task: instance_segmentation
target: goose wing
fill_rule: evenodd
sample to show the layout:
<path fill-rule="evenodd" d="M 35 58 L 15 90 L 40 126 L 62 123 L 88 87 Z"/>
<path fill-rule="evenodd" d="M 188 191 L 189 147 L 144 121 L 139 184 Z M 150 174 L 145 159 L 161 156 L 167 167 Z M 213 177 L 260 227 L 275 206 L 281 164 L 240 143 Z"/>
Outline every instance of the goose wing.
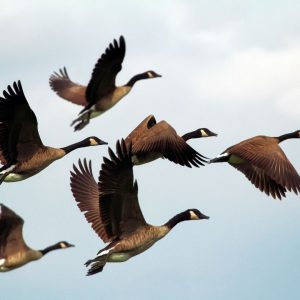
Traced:
<path fill-rule="evenodd" d="M 297 194 L 300 190 L 300 177 L 296 170 L 290 162 L 281 148 L 279 147 L 277 139 L 275 138 L 263 136 L 257 136 L 257 137 L 247 140 L 230 148 L 228 152 L 236 155 L 245 160 L 250 164 L 253 165 L 253 169 L 257 170 L 260 169 L 265 175 L 271 179 L 283 188 L 285 188 L 290 191 L 293 190 Z"/>
<path fill-rule="evenodd" d="M 4 258 L 19 252 L 29 249 L 25 243 L 23 239 L 22 231 L 24 222 L 23 219 L 6 206 L 0 203 L 0 258 Z"/>
<path fill-rule="evenodd" d="M 116 147 L 116 155 L 109 147 L 109 159 L 104 157 L 104 162 L 101 169 L 98 183 L 100 194 L 99 200 L 101 221 L 105 229 L 107 237 L 111 240 L 117 239 L 125 236 L 135 231 L 140 227 L 147 225 L 139 205 L 138 198 L 138 188 L 137 183 L 134 179 L 131 159 L 130 146 L 126 147 L 125 141 L 123 139 L 120 143 L 118 140 Z"/>
<path fill-rule="evenodd" d="M 49 82 L 50 86 L 55 93 L 59 96 L 75 104 L 81 105 L 83 106 L 87 105 L 87 103 L 85 95 L 86 90 L 86 86 L 81 85 L 73 82 L 74 81 L 71 81 L 69 76 L 65 67 L 63 69 L 59 69 L 59 72 L 54 72 L 50 77 Z"/>
<path fill-rule="evenodd" d="M 281 197 L 285 197 L 286 189 L 281 185 L 275 181 L 269 176 L 266 173 L 263 169 L 257 167 L 246 161 L 244 163 L 240 164 L 230 164 L 245 175 L 252 184 L 261 191 L 266 193 L 269 197 L 270 193 L 271 195 L 274 199 L 278 198 L 281 199 Z"/>
<path fill-rule="evenodd" d="M 1 163 L 4 164 L 9 163 L 17 159 L 19 161 L 25 160 L 31 158 L 43 145 L 38 130 L 38 123 L 35 114 L 31 109 L 25 97 L 20 80 L 13 83 L 13 88 L 10 86 L 7 87 L 7 91 L 3 91 L 3 97 L 0 97 L 0 155 Z"/>
<path fill-rule="evenodd" d="M 106 242 L 109 238 L 106 233 L 105 229 L 101 221 L 100 214 L 98 185 L 93 176 L 92 169 L 91 160 L 88 164 L 85 158 L 82 163 L 79 159 L 77 168 L 74 164 L 73 166 L 73 171 L 71 171 L 70 183 L 72 192 L 75 199 L 79 208 L 84 214 L 86 219 L 91 225 L 94 230 L 99 237 Z"/>
<path fill-rule="evenodd" d="M 124 58 L 126 49 L 125 44 L 125 40 L 123 36 L 121 36 L 118 43 L 116 39 L 108 46 L 97 62 L 93 70 L 91 78 L 86 90 L 86 97 L 88 105 L 84 110 L 89 108 L 103 97 L 113 91 L 115 87 L 115 80 L 116 76 L 122 67 L 122 63 Z"/>
<path fill-rule="evenodd" d="M 175 163 L 185 166 L 191 167 L 191 165 L 197 166 L 204 165 L 204 162 L 206 162 L 205 157 L 200 154 L 185 142 L 182 137 L 178 136 L 174 128 L 164 121 L 162 121 L 149 128 L 145 127 L 138 130 L 134 131 L 127 137 L 126 141 L 132 141 L 132 155 L 152 153 L 160 153 L 164 157 Z"/>

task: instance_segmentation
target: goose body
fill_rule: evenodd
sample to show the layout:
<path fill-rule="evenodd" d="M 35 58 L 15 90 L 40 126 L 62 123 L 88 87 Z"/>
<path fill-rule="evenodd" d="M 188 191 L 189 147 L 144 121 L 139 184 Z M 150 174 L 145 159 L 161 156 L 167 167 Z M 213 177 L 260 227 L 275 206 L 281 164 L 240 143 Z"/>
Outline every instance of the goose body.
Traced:
<path fill-rule="evenodd" d="M 4 272 L 12 270 L 20 267 L 32 261 L 39 259 L 49 252 L 54 250 L 66 248 L 74 246 L 67 242 L 63 241 L 57 243 L 42 250 L 35 250 L 26 245 L 25 240 L 24 242 L 22 231 L 24 222 L 23 219 L 10 209 L 1 203 L 0 205 L 0 272 Z"/>
<path fill-rule="evenodd" d="M 50 78 L 50 87 L 61 97 L 76 104 L 84 106 L 79 115 L 72 123 L 75 130 L 80 130 L 88 124 L 90 119 L 102 114 L 111 108 L 130 92 L 134 84 L 140 80 L 153 78 L 162 76 L 151 70 L 133 76 L 124 86 L 115 86 L 115 80 L 117 75 L 122 68 L 122 65 L 125 55 L 126 48 L 124 36 L 120 36 L 119 41 L 115 40 L 108 46 L 95 65 L 91 78 L 87 86 L 80 85 L 71 81 L 67 72 L 66 68 L 60 69 L 58 74 L 56 71 Z"/>
<path fill-rule="evenodd" d="M 300 192 L 300 177 L 296 170 L 278 144 L 287 139 L 296 138 L 300 138 L 300 132 L 298 129 L 297 131 L 276 137 L 272 137 L 260 135 L 243 141 L 226 149 L 225 151 L 215 158 L 210 161 L 211 163 L 218 162 L 227 162 L 234 167 L 243 173 L 255 186 L 268 195 L 271 195 L 274 199 L 278 198 L 285 197 L 287 190 L 292 191 L 297 194 Z"/>
<path fill-rule="evenodd" d="M 0 97 L 0 161 L 3 166 L 0 169 L 0 181 L 13 182 L 23 180 L 36 174 L 48 166 L 53 162 L 63 157 L 70 152 L 78 148 L 83 147 L 105 144 L 107 144 L 96 137 L 89 137 L 77 143 L 61 148 L 55 148 L 43 145 L 38 130 L 38 125 L 36 117 L 34 113 L 31 109 L 24 95 L 20 80 L 18 83 L 14 82 L 13 87 L 8 86 L 7 91 L 2 92 L 4 97 Z"/>
<path fill-rule="evenodd" d="M 71 175 L 71 189 L 78 206 L 99 237 L 106 243 L 110 243 L 105 248 L 101 249 L 96 257 L 86 262 L 86 266 L 90 266 L 87 275 L 91 275 L 102 271 L 104 266 L 108 262 L 123 262 L 138 254 L 142 253 L 163 237 L 177 224 L 182 221 L 189 220 L 207 219 L 209 218 L 196 209 L 189 209 L 177 215 L 161 226 L 153 226 L 147 223 L 144 218 L 138 202 L 138 187 L 136 182 L 133 177 L 132 161 L 130 148 L 123 139 L 122 142 L 118 142 L 116 154 L 109 148 L 110 159 L 105 158 L 101 168 L 98 185 L 93 176 L 91 167 L 91 163 L 84 160 L 83 164 L 79 159 L 79 167 L 74 166 Z"/>
<path fill-rule="evenodd" d="M 194 138 L 198 138 L 218 135 L 205 128 L 201 128 L 191 132 L 187 133 L 181 137 L 177 133 L 173 127 L 164 120 L 157 123 L 155 118 L 153 115 L 149 115 L 129 134 L 125 140 L 127 145 L 132 144 L 132 160 L 134 165 L 138 165 L 150 162 L 159 158 L 166 158 L 173 162 L 181 165 L 190 167 L 193 165 L 198 167 L 206 162 L 205 157 L 199 153 L 186 143 L 187 140 Z"/>

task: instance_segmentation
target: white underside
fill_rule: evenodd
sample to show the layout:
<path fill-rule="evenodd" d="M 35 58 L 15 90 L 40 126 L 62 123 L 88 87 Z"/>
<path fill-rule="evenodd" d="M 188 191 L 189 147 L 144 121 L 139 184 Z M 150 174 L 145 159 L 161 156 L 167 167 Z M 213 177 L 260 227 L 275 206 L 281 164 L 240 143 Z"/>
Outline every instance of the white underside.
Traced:
<path fill-rule="evenodd" d="M 6 260 L 3 258 L 1 259 L 0 260 L 0 266 L 3 266 L 4 265 Z"/>
<path fill-rule="evenodd" d="M 22 175 L 15 173 L 11 173 L 7 175 L 4 180 L 6 182 L 15 182 L 23 180 L 29 177 L 29 176 Z"/>

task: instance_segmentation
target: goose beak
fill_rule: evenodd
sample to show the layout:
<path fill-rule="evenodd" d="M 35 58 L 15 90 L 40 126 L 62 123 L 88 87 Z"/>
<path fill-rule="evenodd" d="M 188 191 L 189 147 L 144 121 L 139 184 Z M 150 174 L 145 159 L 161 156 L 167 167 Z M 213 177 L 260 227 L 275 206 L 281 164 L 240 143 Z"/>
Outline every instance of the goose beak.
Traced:
<path fill-rule="evenodd" d="M 212 135 L 210 136 L 218 136 L 218 134 L 213 132 L 209 133 Z"/>
<path fill-rule="evenodd" d="M 210 217 L 205 215 L 201 213 L 201 219 L 209 219 Z"/>
<path fill-rule="evenodd" d="M 99 145 L 108 145 L 108 143 L 106 142 L 101 140 L 99 143 Z"/>

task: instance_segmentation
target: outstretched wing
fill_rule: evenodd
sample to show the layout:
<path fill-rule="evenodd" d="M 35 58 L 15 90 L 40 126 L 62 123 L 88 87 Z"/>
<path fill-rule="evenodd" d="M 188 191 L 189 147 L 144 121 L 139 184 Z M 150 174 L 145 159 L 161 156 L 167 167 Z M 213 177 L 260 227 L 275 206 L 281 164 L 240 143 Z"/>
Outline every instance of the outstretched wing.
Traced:
<path fill-rule="evenodd" d="M 50 76 L 49 83 L 52 90 L 56 92 L 58 96 L 59 96 L 75 104 L 86 106 L 87 104 L 85 93 L 86 93 L 86 86 L 81 85 L 73 82 L 74 81 L 71 81 L 69 76 L 65 67 L 63 69 L 59 69 L 59 72 L 55 72 Z"/>
<path fill-rule="evenodd" d="M 113 240 L 131 233 L 138 229 L 139 227 L 147 225 L 140 208 L 138 200 L 138 189 L 137 182 L 133 178 L 133 171 L 132 167 L 130 146 L 126 147 L 124 140 L 117 142 L 116 149 L 116 155 L 109 147 L 109 159 L 104 157 L 104 162 L 101 169 L 98 183 L 100 194 L 99 200 L 100 206 L 100 212 L 101 220 L 108 237 Z"/>
<path fill-rule="evenodd" d="M 182 137 L 178 136 L 174 128 L 164 121 L 162 121 L 149 128 L 145 126 L 142 127 L 138 127 L 127 137 L 126 141 L 132 141 L 132 154 L 134 155 L 152 153 L 160 153 L 164 157 L 175 163 L 185 166 L 191 167 L 193 165 L 198 167 L 206 162 L 205 157 L 200 154 L 190 146 L 186 143 Z"/>
<path fill-rule="evenodd" d="M 19 161 L 25 160 L 31 158 L 43 145 L 39 135 L 37 119 L 34 113 L 31 109 L 27 101 L 23 92 L 22 86 L 20 81 L 13 83 L 13 88 L 10 86 L 7 87 L 7 91 L 3 91 L 3 97 L 0 97 L 0 155 L 1 163 L 4 164 L 9 163 L 17 159 Z"/>
<path fill-rule="evenodd" d="M 282 150 L 279 146 L 275 138 L 260 136 L 254 139 L 250 139 L 229 149 L 229 153 L 234 154 L 248 162 L 248 163 L 253 165 L 253 169 L 257 173 L 259 168 L 261 170 L 259 176 L 262 180 L 267 180 L 262 178 L 268 178 L 277 183 L 277 188 L 281 187 L 290 191 L 293 190 L 297 195 L 300 190 L 300 177 L 299 175 Z M 265 175 L 261 175 L 262 170 Z M 248 167 L 246 172 L 249 172 Z"/>
<path fill-rule="evenodd" d="M 85 158 L 82 163 L 80 159 L 78 162 L 78 168 L 73 164 L 73 171 L 71 171 L 71 175 L 70 180 L 71 190 L 79 208 L 84 214 L 86 219 L 91 225 L 94 230 L 101 239 L 105 242 L 109 240 L 109 238 L 107 235 L 101 222 L 100 214 L 99 201 L 99 195 L 98 186 L 93 176 L 92 169 L 91 160 L 88 164 Z"/>
<path fill-rule="evenodd" d="M 86 98 L 89 106 L 84 109 L 89 108 L 98 101 L 105 95 L 113 91 L 115 87 L 115 80 L 116 76 L 122 67 L 122 63 L 124 58 L 126 49 L 124 37 L 120 35 L 119 44 L 115 38 L 113 42 L 114 43 L 110 43 L 95 65 L 91 78 L 86 90 Z"/>
<path fill-rule="evenodd" d="M 281 197 L 285 197 L 286 189 L 281 185 L 268 176 L 264 170 L 253 165 L 245 161 L 244 163 L 240 164 L 230 164 L 238 170 L 242 172 L 249 180 L 257 188 L 261 191 L 266 193 L 269 197 L 270 193 L 271 195 L 274 199 L 278 198 L 281 199 Z"/>

